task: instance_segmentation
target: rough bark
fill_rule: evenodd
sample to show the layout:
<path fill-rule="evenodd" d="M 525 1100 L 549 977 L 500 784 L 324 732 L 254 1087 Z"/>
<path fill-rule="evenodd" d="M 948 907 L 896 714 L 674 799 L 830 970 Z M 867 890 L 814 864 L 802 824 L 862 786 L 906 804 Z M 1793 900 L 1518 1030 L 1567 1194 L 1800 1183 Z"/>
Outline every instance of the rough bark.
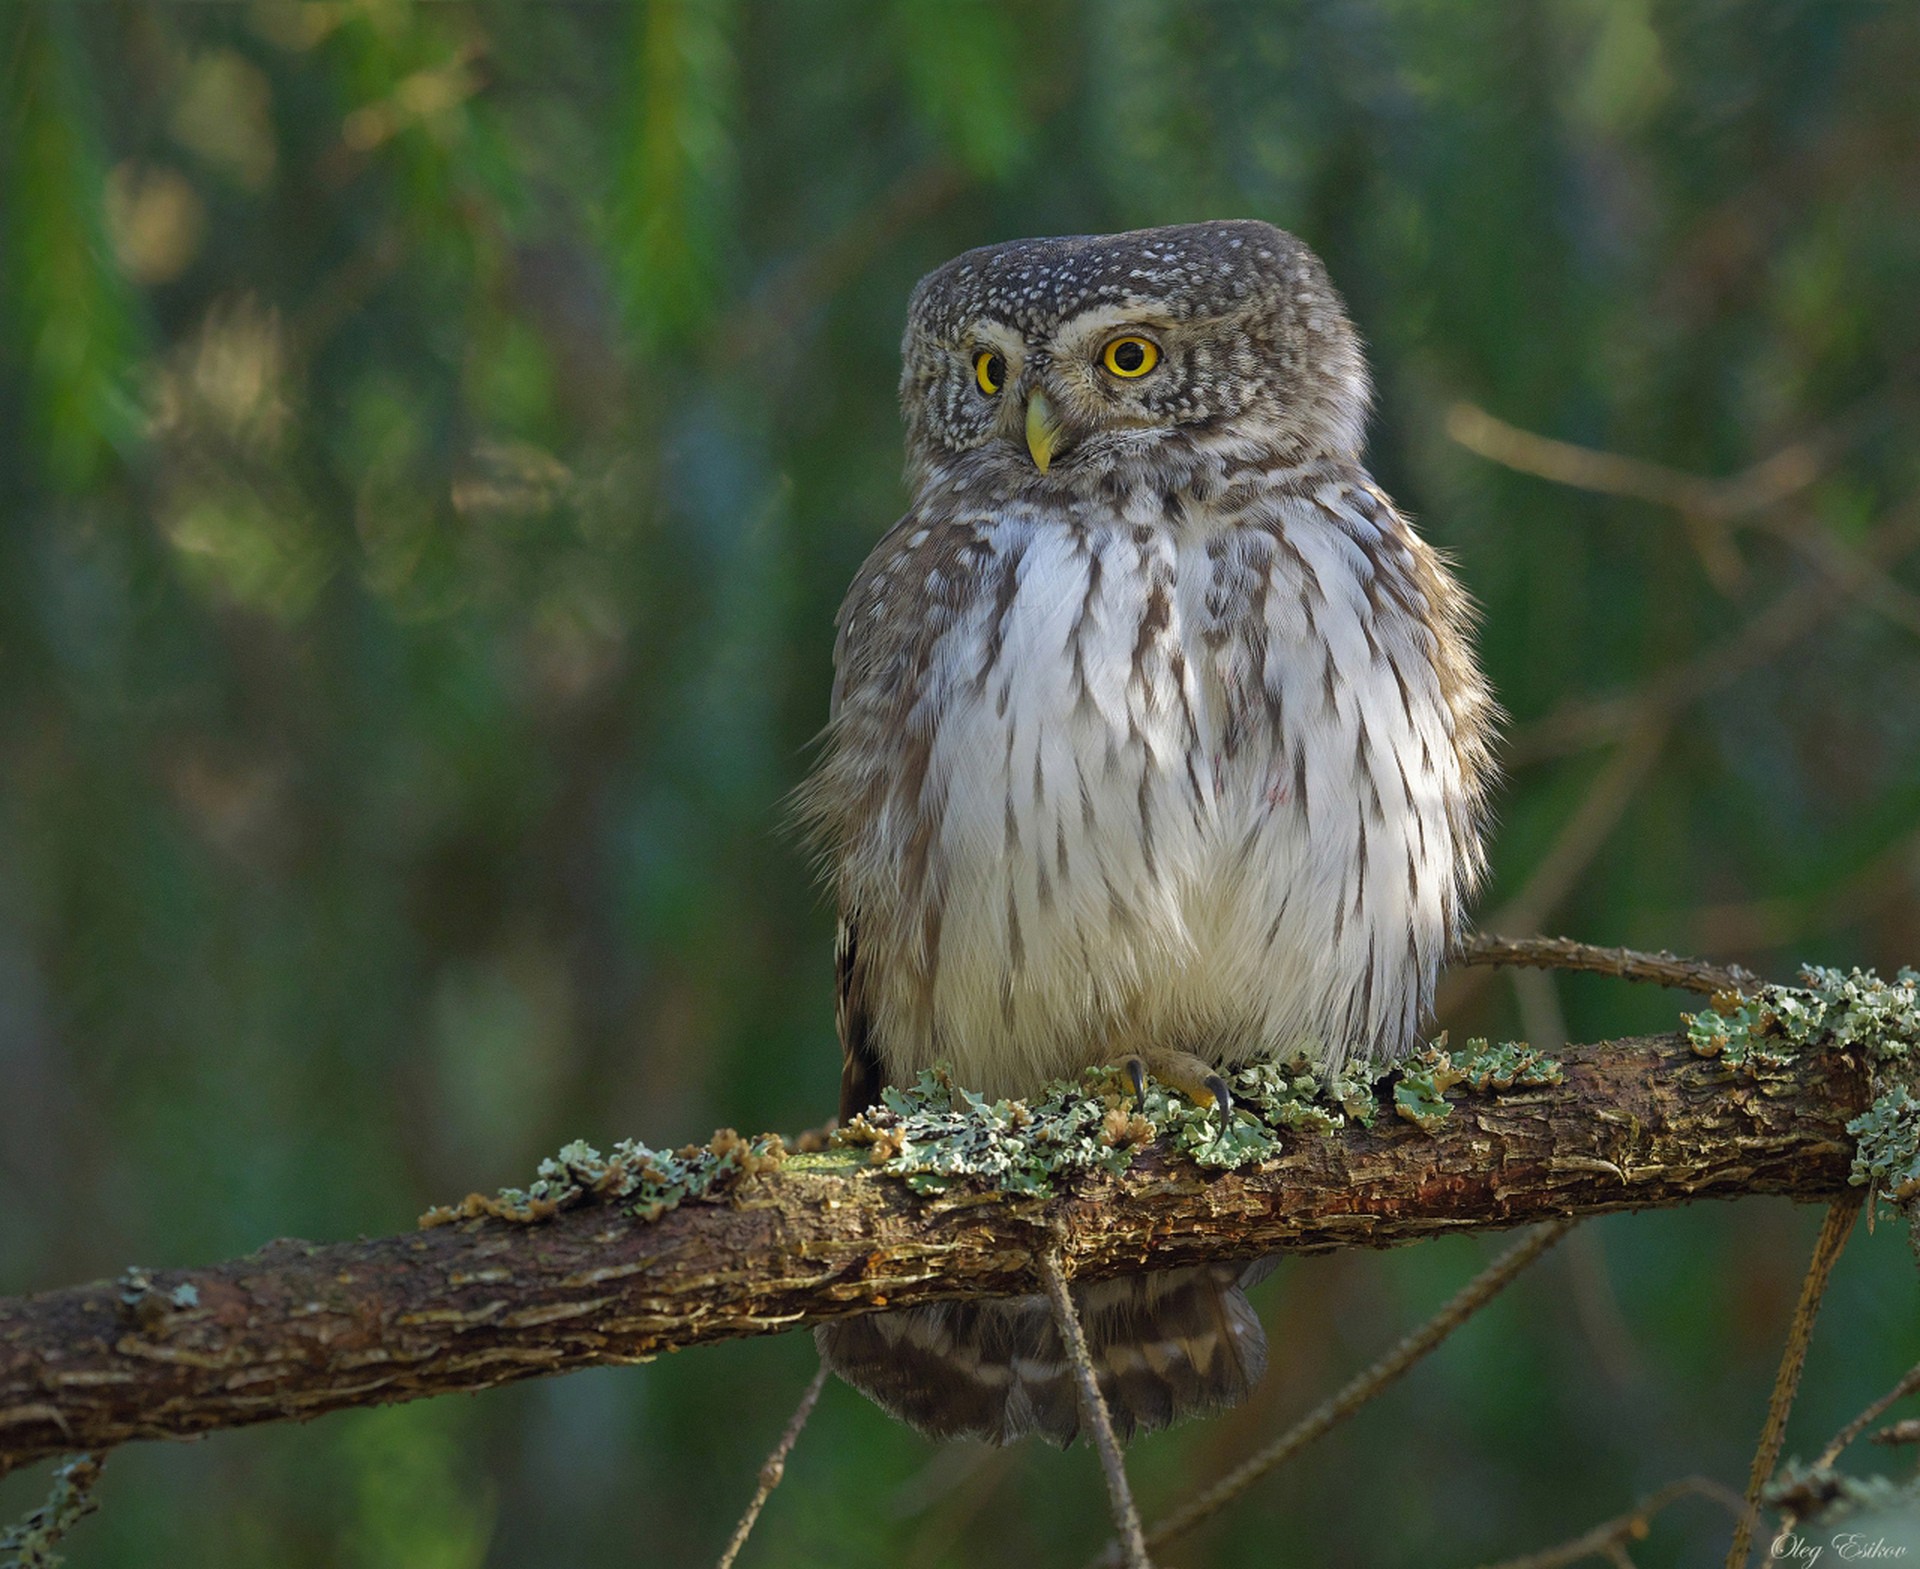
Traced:
<path fill-rule="evenodd" d="M 1396 1245 L 1446 1232 L 1514 1226 L 1546 1218 L 1766 1193 L 1822 1201 L 1846 1190 L 1852 1145 L 1844 1124 L 1870 1101 L 1867 1073 L 1850 1055 L 1820 1051 L 1757 1075 L 1696 1056 L 1677 1035 L 1568 1048 L 1562 1085 L 1500 1094 L 1452 1093 L 1453 1114 L 1432 1134 L 1386 1116 L 1374 1129 L 1291 1136 L 1282 1158 L 1240 1173 L 1204 1173 L 1180 1157 L 1149 1151 L 1124 1177 L 1090 1180 L 1046 1200 L 967 1190 L 927 1198 L 843 1155 L 803 1157 L 648 1223 L 613 1205 L 588 1205 L 533 1226 L 484 1219 L 393 1238 L 321 1245 L 281 1240 L 247 1257 L 203 1269 L 154 1272 L 146 1289 L 107 1282 L 0 1303 L 0 1470 L 59 1453 L 460 1391 L 596 1364 L 632 1362 L 715 1340 L 783 1331 L 887 1305 L 1036 1291 L 1035 1254 L 1056 1241 L 1069 1274 L 1094 1277 L 1209 1258 Z"/>

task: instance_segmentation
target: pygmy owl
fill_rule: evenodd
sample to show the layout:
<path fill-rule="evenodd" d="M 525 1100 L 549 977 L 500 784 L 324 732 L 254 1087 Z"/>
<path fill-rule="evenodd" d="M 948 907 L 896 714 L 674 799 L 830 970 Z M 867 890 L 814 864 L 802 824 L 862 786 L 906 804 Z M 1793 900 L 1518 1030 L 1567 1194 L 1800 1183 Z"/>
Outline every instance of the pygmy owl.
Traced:
<path fill-rule="evenodd" d="M 901 386 L 912 506 L 867 558 L 839 614 L 831 724 L 801 804 L 821 843 L 840 904 L 838 975 L 843 1118 L 937 1061 L 988 1096 L 1024 1095 L 1091 1065 L 1131 1059 L 1194 1093 L 1227 1096 L 1220 1074 L 1253 1060 L 1304 1052 L 1323 1067 L 1390 1063 L 1414 1045 L 1467 898 L 1479 879 L 1494 705 L 1475 664 L 1467 597 L 1366 471 L 1361 451 L 1370 390 L 1360 343 L 1320 261 L 1298 240 L 1262 222 L 1236 221 L 1004 244 L 967 252 L 920 281 L 910 302 Z M 1075 1383 L 1042 1298 L 925 1306 L 849 1319 L 817 1332 L 825 1360 L 882 1406 L 933 1436 L 1073 1438 Z M 1117 1279 L 1075 1289 L 1103 1390 L 1122 1435 L 1240 1400 L 1263 1370 L 1265 1339 L 1241 1289 L 1254 1270 L 1219 1264 Z"/>

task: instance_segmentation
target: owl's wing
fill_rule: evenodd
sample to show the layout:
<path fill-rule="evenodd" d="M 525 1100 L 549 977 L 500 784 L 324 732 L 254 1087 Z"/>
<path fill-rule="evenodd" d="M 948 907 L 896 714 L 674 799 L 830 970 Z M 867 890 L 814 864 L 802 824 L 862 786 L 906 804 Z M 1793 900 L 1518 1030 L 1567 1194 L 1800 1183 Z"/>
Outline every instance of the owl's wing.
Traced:
<path fill-rule="evenodd" d="M 903 517 L 875 546 L 850 589 L 838 617 L 833 698 L 821 762 L 797 795 L 798 814 L 834 876 L 841 907 L 837 952 L 837 1014 L 843 1053 L 841 1113 L 843 1119 L 873 1104 L 887 1080 L 869 1006 L 873 942 L 864 955 L 859 941 L 864 901 L 870 937 L 900 915 L 873 909 L 876 899 L 900 899 L 898 824 L 922 818 L 931 747 L 929 730 L 911 717 L 928 679 L 936 644 L 957 619 L 979 603 L 995 556 L 971 518 L 929 519 L 916 510 Z M 921 897 L 909 872 L 904 898 Z"/>
<path fill-rule="evenodd" d="M 839 1118 L 842 1125 L 877 1101 L 884 1084 L 884 1070 L 870 1038 L 870 1019 L 865 994 L 866 972 L 859 953 L 856 912 L 843 909 L 838 924 L 836 942 L 836 1022 L 843 1055 L 840 1091 Z"/>
<path fill-rule="evenodd" d="M 867 969 L 860 950 L 858 910 L 846 901 L 844 888 L 835 944 L 836 1026 L 843 1053 L 838 1116 L 842 1125 L 878 1101 L 886 1077 L 871 1035 L 871 1019 L 867 999 Z M 841 613 L 834 652 L 835 677 L 830 710 L 830 724 L 841 724 L 849 685 L 875 656 L 876 627 L 861 624 L 852 612 L 874 563 L 870 559 L 853 585 Z M 882 548 L 900 532 L 900 524 L 882 542 Z"/>
<path fill-rule="evenodd" d="M 834 655 L 835 676 L 823 762 L 799 793 L 800 816 L 836 871 L 841 903 L 836 943 L 836 1022 L 843 1053 L 839 1113 L 842 1123 L 877 1102 L 887 1077 L 872 1032 L 867 962 L 860 948 L 860 917 L 854 881 L 845 876 L 845 859 L 861 840 L 866 820 L 903 772 L 897 752 L 904 736 L 926 645 L 940 630 L 949 607 L 912 605 L 913 614 L 887 613 L 891 604 L 880 592 L 890 570 L 930 533 L 915 513 L 908 513 L 876 544 L 850 589 L 839 615 Z M 952 531 L 935 529 L 942 540 Z"/>

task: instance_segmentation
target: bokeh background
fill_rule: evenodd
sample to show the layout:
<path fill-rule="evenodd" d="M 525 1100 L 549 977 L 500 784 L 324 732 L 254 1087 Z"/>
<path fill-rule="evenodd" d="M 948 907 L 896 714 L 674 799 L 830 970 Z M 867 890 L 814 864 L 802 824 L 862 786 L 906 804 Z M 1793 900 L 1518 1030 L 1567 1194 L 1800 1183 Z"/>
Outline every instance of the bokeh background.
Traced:
<path fill-rule="evenodd" d="M 0 1291 L 231 1256 L 278 1235 L 337 1238 L 407 1229 L 427 1204 L 518 1180 L 561 1142 L 809 1126 L 832 1110 L 830 916 L 781 817 L 827 703 L 832 612 L 864 552 L 901 509 L 895 345 L 912 281 L 962 247 L 1012 237 L 1244 214 L 1278 221 L 1321 250 L 1371 344 L 1380 385 L 1374 464 L 1485 604 L 1485 659 L 1514 721 L 1485 925 L 1700 952 L 1785 976 L 1799 960 L 1892 966 L 1920 958 L 1920 8 L 1847 0 L 1308 0 L 1248 7 L 1137 0 L 657 0 L 637 5 L 12 3 L 0 27 Z M 1402 1387 L 1168 1556 L 1173 1565 L 1463 1566 L 1566 1538 L 1680 1474 L 1742 1480 L 1818 1214 L 1755 1201 L 1593 1223 Z M 105 1566 L 620 1566 L 711 1562 L 813 1363 L 808 1341 L 786 1336 L 500 1392 L 117 1454 L 70 1561 Z M 1104 1534 L 1102 1487 L 1085 1453 L 938 1451 L 831 1389 L 743 1561 L 755 1565 L 1076 1563 Z M 1290 1263 L 1261 1292 L 1275 1367 L 1249 1407 L 1137 1445 L 1132 1467 L 1150 1517 L 1219 1472 L 1415 1323 L 1498 1246 L 1479 1238 Z M 1913 1260 L 1890 1226 L 1857 1237 L 1830 1295 L 1788 1447 L 1805 1455 L 1920 1354 Z M 1450 990 L 1444 1024 L 1550 1042 L 1668 1026 L 1682 998 L 1601 981 L 1473 975 Z M 1719 1562 L 1727 1520 L 1698 1501 L 1675 1507 L 1633 1551 L 1640 1567 Z M 0 1485 L 0 1518 L 39 1499 L 45 1469 Z"/>

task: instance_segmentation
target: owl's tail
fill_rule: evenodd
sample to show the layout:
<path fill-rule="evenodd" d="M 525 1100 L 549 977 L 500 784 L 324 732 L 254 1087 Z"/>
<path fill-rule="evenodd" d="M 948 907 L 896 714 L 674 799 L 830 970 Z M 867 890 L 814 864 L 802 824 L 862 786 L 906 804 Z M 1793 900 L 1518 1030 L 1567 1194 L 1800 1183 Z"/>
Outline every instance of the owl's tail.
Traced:
<path fill-rule="evenodd" d="M 817 1345 L 828 1367 L 887 1411 L 934 1439 L 981 1438 L 1002 1445 L 1033 1432 L 1064 1448 L 1080 1428 L 1075 1376 L 1043 1296 L 979 1303 L 937 1303 L 839 1321 L 816 1330 Z M 1242 1401 L 1265 1370 L 1266 1337 L 1241 1287 L 1265 1271 L 1261 1265 L 1214 1264 L 1114 1279 L 1071 1288 L 1116 1433 L 1123 1439 Z"/>

